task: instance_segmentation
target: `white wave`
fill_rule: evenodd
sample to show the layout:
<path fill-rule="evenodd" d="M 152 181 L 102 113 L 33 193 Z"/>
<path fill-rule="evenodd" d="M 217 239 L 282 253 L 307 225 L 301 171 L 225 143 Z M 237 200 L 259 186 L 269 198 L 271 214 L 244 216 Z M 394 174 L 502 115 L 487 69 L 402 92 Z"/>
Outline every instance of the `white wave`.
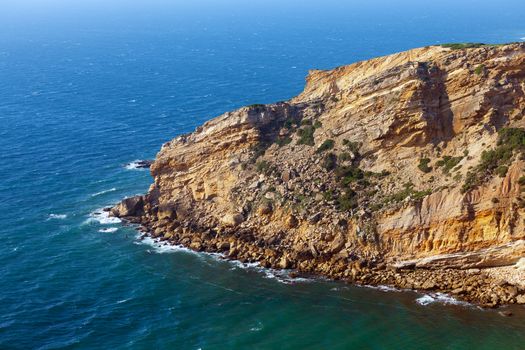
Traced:
<path fill-rule="evenodd" d="M 55 214 L 51 213 L 53 214 L 49 214 L 48 219 L 57 219 L 62 220 L 67 218 L 67 215 L 65 214 Z"/>
<path fill-rule="evenodd" d="M 121 222 L 122 221 L 118 218 L 109 216 L 109 212 L 101 210 L 98 210 L 90 214 L 90 217 L 85 223 L 97 222 L 102 225 L 117 224 Z"/>
<path fill-rule="evenodd" d="M 404 290 L 390 286 L 384 285 L 379 285 L 375 286 L 371 285 L 366 285 L 362 287 L 378 290 L 385 292 L 401 292 Z"/>
<path fill-rule="evenodd" d="M 238 268 L 248 270 L 254 270 L 260 273 L 262 273 L 264 278 L 273 279 L 281 283 L 287 284 L 291 284 L 295 282 L 303 282 L 309 281 L 308 279 L 296 277 L 291 277 L 289 274 L 290 270 L 280 270 L 269 268 L 265 268 L 261 266 L 259 262 L 246 263 L 236 260 L 230 260 L 229 263 L 234 266 L 229 270 L 234 270 Z"/>
<path fill-rule="evenodd" d="M 132 299 L 130 298 L 126 299 L 119 300 L 115 303 L 118 304 L 124 303 Z"/>
<path fill-rule="evenodd" d="M 416 299 L 416 302 L 421 305 L 425 306 L 432 303 L 436 301 L 432 296 L 428 295 L 425 295 L 421 297 Z"/>
<path fill-rule="evenodd" d="M 111 192 L 116 191 L 116 188 L 110 188 L 112 189 L 105 190 L 92 194 L 91 197 L 95 197 L 101 195 Z"/>
<path fill-rule="evenodd" d="M 255 332 L 261 331 L 263 328 L 263 324 L 261 322 L 257 322 L 257 325 L 253 327 L 250 328 L 250 331 Z"/>
<path fill-rule="evenodd" d="M 195 254 L 198 255 L 198 253 L 190 249 L 180 245 L 174 245 L 154 239 L 146 235 L 143 239 L 135 241 L 134 244 L 143 245 L 147 245 L 153 248 L 155 253 L 160 253 L 158 254 L 167 253 L 182 252 Z M 140 233 L 139 236 L 140 238 Z"/>
<path fill-rule="evenodd" d="M 128 170 L 146 170 L 148 169 L 142 166 L 141 165 L 142 160 L 134 160 L 126 165 L 125 168 Z"/>
<path fill-rule="evenodd" d="M 520 40 L 525 41 L 525 37 L 521 37 Z"/>
<path fill-rule="evenodd" d="M 448 304 L 457 305 L 470 305 L 466 302 L 460 301 L 452 297 L 442 293 L 429 293 L 431 294 L 426 294 L 421 297 L 417 298 L 416 301 L 419 304 L 425 306 L 434 303 Z"/>
<path fill-rule="evenodd" d="M 231 265 L 233 265 L 231 269 L 229 270 L 233 270 L 237 268 L 246 269 L 253 269 L 261 266 L 260 265 L 258 262 L 248 263 L 244 263 L 240 261 L 236 260 L 233 260 L 229 261 Z"/>
<path fill-rule="evenodd" d="M 116 227 L 112 227 L 110 228 L 105 228 L 98 230 L 98 232 L 105 233 L 113 233 L 117 231 L 119 229 Z"/>
<path fill-rule="evenodd" d="M 273 279 L 281 283 L 287 284 L 300 283 L 306 283 L 314 281 L 313 279 L 301 277 L 294 277 L 290 276 L 291 270 L 280 270 L 262 267 L 259 262 L 246 263 L 236 260 L 227 260 L 228 263 L 232 265 L 232 270 L 238 268 L 256 271 L 262 273 L 264 278 Z M 137 239 L 133 244 L 142 245 L 147 245 L 153 248 L 153 252 L 161 254 L 164 253 L 172 253 L 181 252 L 193 254 L 199 257 L 209 256 L 218 261 L 225 258 L 225 254 L 219 253 L 197 252 L 185 247 L 181 245 L 174 245 L 147 236 L 141 239 Z M 137 238 L 141 237 L 140 232 L 137 237 Z"/>

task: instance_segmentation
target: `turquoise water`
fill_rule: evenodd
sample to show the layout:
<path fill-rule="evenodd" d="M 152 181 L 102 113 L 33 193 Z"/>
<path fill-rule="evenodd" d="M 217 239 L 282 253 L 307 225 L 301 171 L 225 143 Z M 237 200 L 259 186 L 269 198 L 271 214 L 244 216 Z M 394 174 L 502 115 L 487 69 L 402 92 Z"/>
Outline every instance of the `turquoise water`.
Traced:
<path fill-rule="evenodd" d="M 509 42 L 525 37 L 524 4 L 515 0 L 496 3 L 466 1 L 459 5 L 449 0 L 435 5 L 404 1 L 393 6 L 379 0 L 369 5 L 283 1 L 227 2 L 199 2 L 187 5 L 157 1 L 124 3 L 115 0 L 97 3 L 82 2 L 73 7 L 54 0 L 47 6 L 6 5 L 0 15 L 0 322 L 0 349 L 451 349 L 525 349 L 525 311 L 517 307 L 511 319 L 470 306 L 439 303 L 419 304 L 424 296 L 410 292 L 391 292 L 320 280 L 292 280 L 279 273 L 223 261 L 213 256 L 157 247 L 137 241 L 135 231 L 97 215 L 96 211 L 126 196 L 145 192 L 152 181 L 147 171 L 125 168 L 134 159 L 153 158 L 161 144 L 217 115 L 243 105 L 288 99 L 301 91 L 308 68 L 329 68 L 418 46 L 455 41 Z"/>

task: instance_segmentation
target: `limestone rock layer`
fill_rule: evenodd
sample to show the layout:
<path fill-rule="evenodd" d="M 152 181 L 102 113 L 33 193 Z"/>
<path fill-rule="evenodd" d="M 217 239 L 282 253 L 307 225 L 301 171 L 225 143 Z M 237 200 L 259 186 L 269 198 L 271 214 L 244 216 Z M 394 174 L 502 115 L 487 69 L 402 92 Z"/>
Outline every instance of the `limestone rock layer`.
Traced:
<path fill-rule="evenodd" d="M 135 220 L 149 229 L 154 236 L 199 250 L 222 251 L 231 257 L 260 262 L 264 265 L 329 275 L 333 277 L 359 281 L 363 271 L 381 271 L 375 282 L 421 288 L 421 283 L 407 281 L 407 275 L 432 274 L 434 270 L 453 269 L 466 280 L 488 268 L 512 266 L 525 255 L 524 169 L 525 131 L 525 44 L 508 44 L 458 49 L 436 46 L 421 48 L 357 63 L 327 71 L 313 70 L 307 77 L 304 92 L 289 101 L 266 105 L 252 105 L 220 116 L 204 124 L 192 133 L 180 136 L 163 145 L 151 167 L 154 183 L 141 201 L 132 201 Z M 516 293 L 501 292 L 498 300 L 506 302 L 524 301 L 518 285 Z M 464 293 L 445 279 L 440 285 L 428 287 Z M 113 210 L 117 217 L 130 210 L 122 204 Z M 488 305 L 494 299 L 490 292 L 485 296 L 476 297 Z M 410 269 L 395 282 L 400 269 Z"/>

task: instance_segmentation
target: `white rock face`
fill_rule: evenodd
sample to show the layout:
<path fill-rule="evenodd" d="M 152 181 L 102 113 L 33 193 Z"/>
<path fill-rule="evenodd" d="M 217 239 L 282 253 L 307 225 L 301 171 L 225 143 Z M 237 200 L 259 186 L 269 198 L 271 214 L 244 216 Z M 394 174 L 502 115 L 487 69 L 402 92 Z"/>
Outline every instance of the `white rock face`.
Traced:
<path fill-rule="evenodd" d="M 521 258 L 516 264 L 517 265 L 515 265 L 517 269 L 521 271 L 525 271 L 525 258 Z"/>

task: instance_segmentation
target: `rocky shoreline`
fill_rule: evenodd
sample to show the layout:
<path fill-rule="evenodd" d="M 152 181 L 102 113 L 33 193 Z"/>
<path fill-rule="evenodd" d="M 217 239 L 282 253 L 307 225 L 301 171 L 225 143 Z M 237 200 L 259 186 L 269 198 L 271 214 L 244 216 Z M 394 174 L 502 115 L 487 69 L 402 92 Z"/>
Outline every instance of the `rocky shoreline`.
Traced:
<path fill-rule="evenodd" d="M 358 260 L 349 262 L 345 259 L 302 258 L 296 254 L 284 250 L 278 245 L 256 239 L 249 231 L 230 228 L 215 230 L 211 229 L 200 232 L 192 231 L 190 225 L 180 226 L 180 223 L 166 220 L 162 221 L 149 220 L 147 216 L 135 215 L 142 212 L 144 197 L 139 196 L 126 199 L 116 207 L 104 209 L 125 222 L 136 225 L 138 231 L 142 233 L 141 238 L 149 237 L 173 246 L 183 246 L 196 252 L 219 253 L 226 259 L 239 261 L 243 263 L 256 263 L 265 268 L 293 270 L 290 277 L 303 277 L 320 276 L 353 284 L 371 286 L 385 286 L 422 292 L 444 293 L 451 296 L 455 299 L 486 308 L 495 308 L 509 304 L 525 304 L 525 288 L 494 277 L 482 269 L 435 269 L 391 268 L 380 262 L 365 262 Z"/>

